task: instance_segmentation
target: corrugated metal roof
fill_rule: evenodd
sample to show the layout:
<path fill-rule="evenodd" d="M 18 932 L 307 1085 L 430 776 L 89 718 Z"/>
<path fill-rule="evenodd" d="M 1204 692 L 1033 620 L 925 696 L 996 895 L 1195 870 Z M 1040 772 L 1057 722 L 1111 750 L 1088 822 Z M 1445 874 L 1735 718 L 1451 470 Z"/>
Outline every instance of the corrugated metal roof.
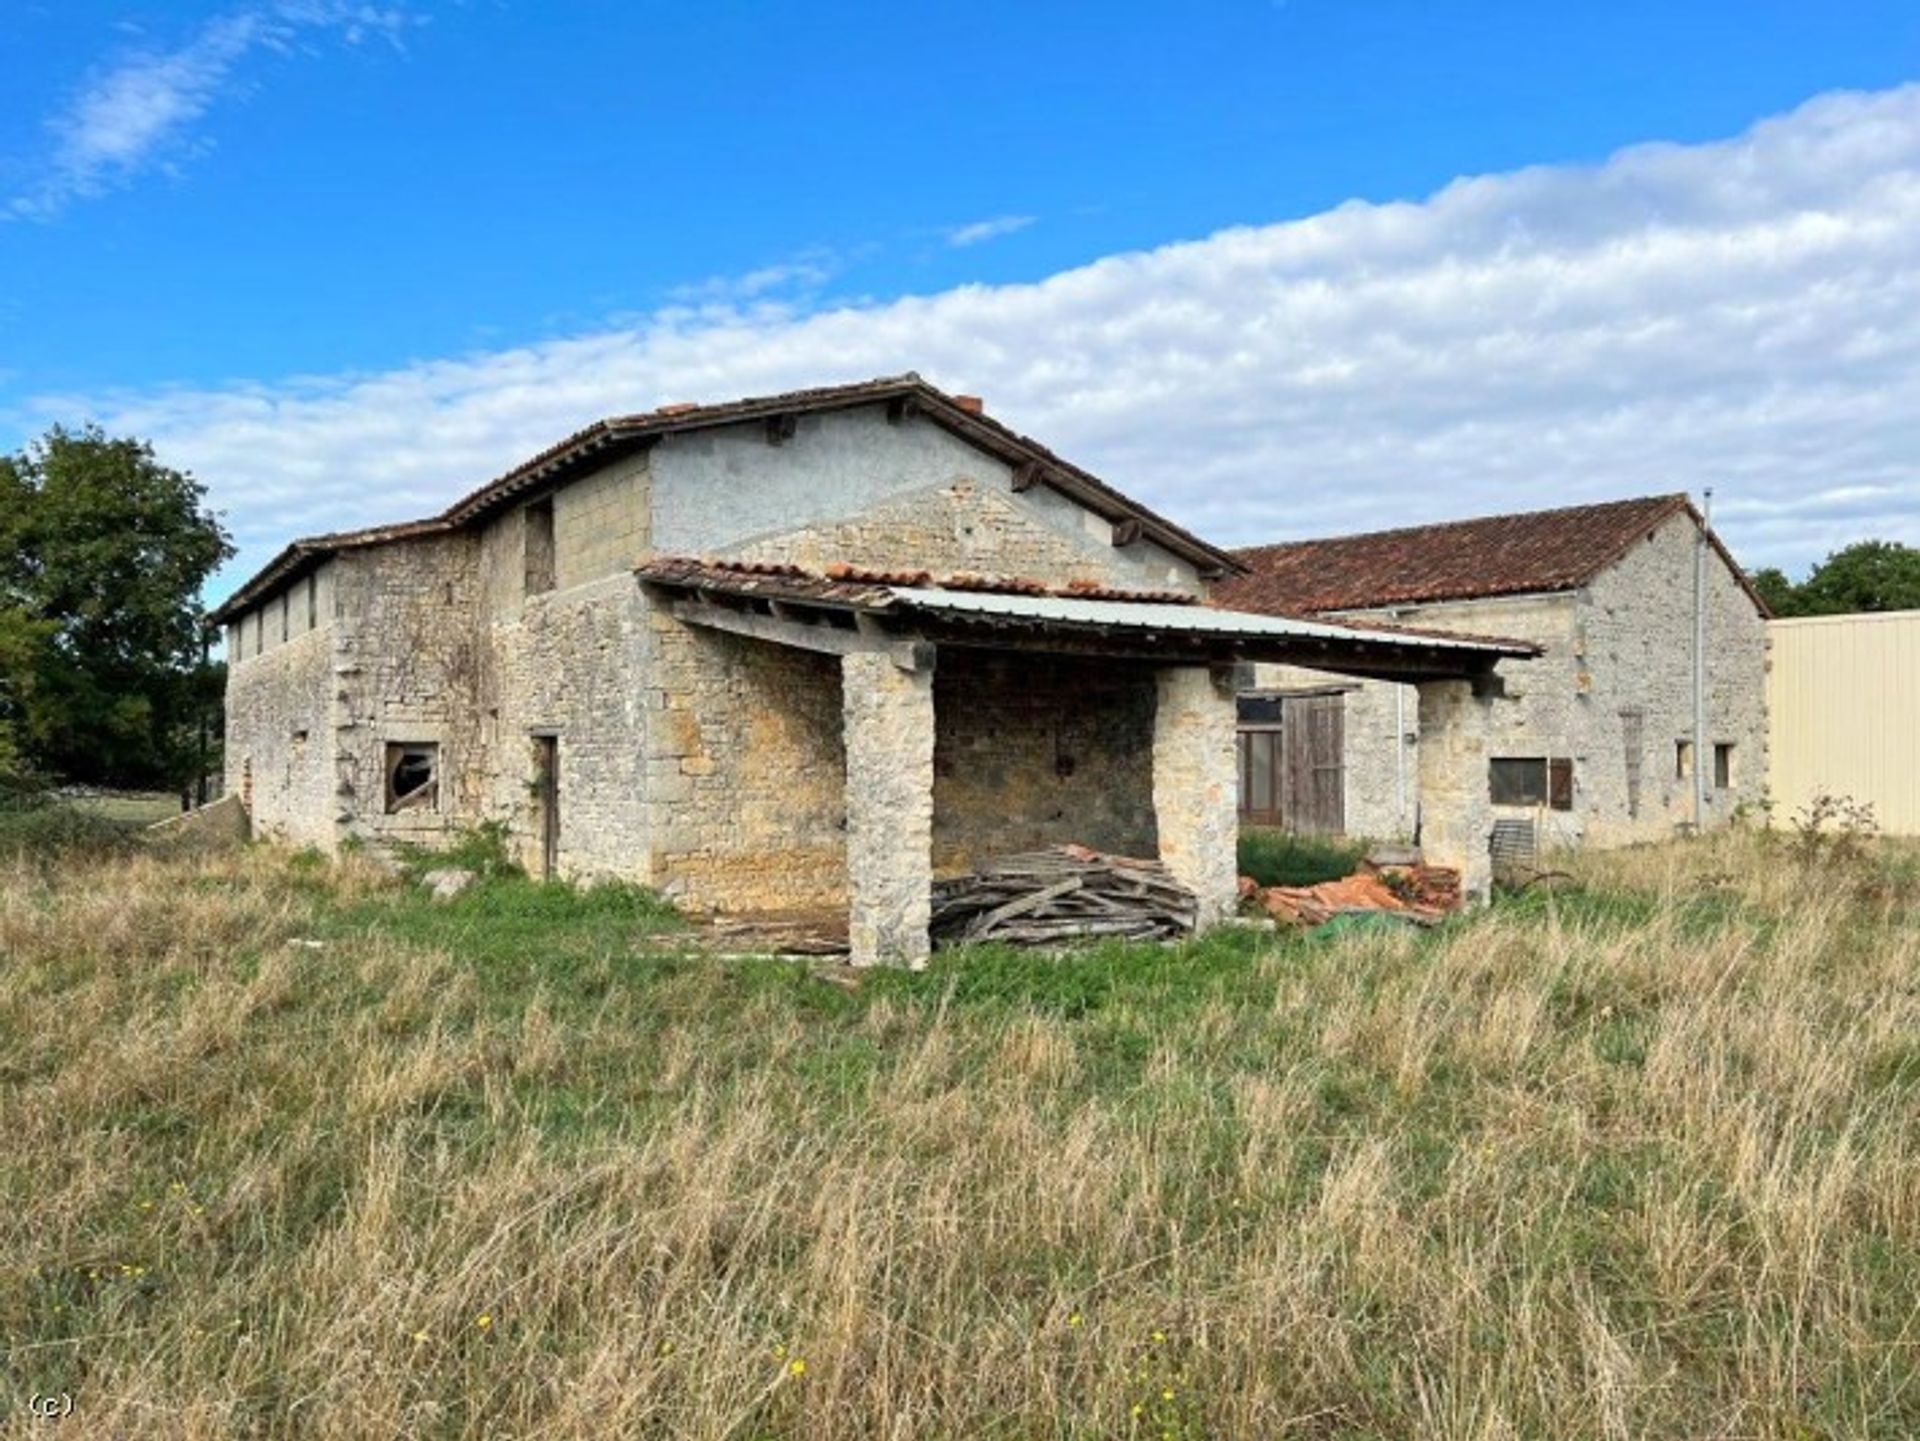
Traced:
<path fill-rule="evenodd" d="M 1204 635 L 1220 637 L 1362 641 L 1485 654 L 1524 656 L 1537 655 L 1537 647 L 1517 642 L 1350 625 L 1198 606 L 925 588 L 889 587 L 895 600 L 912 609 L 957 617 L 974 616 L 1118 629 Z"/>

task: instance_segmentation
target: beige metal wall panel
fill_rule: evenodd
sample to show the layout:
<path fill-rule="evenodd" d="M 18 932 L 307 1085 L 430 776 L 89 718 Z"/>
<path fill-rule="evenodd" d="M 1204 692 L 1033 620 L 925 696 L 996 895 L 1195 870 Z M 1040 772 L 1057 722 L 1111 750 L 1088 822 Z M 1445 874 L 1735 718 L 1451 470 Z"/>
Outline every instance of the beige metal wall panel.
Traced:
<path fill-rule="evenodd" d="M 1920 835 L 1920 610 L 1886 613 L 1782 620 L 1770 622 L 1771 666 L 1769 677 L 1770 785 L 1777 820 L 1790 820 L 1822 793 L 1870 803 L 1883 832 Z"/>

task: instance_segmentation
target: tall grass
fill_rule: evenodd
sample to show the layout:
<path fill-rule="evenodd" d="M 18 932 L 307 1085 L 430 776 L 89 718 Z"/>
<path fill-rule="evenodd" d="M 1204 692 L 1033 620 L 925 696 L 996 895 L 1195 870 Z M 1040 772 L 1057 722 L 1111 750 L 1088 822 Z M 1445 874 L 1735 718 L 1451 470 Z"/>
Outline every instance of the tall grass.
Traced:
<path fill-rule="evenodd" d="M 1590 862 L 1588 889 L 1528 897 L 1434 934 L 1359 935 L 1331 944 L 1234 934 L 1179 948 L 1106 948 L 1062 961 L 984 950 L 842 990 L 793 965 L 704 959 L 643 892 L 573 892 L 505 877 L 441 907 L 369 868 L 253 853 L 0 872 L 0 1432 L 61 1435 L 23 1410 L 33 1392 L 73 1395 L 68 1434 L 107 1437 L 1781 1437 L 1920 1435 L 1915 1318 L 1920 1306 L 1920 942 L 1903 873 L 1887 865 L 1837 884 L 1729 838 Z"/>

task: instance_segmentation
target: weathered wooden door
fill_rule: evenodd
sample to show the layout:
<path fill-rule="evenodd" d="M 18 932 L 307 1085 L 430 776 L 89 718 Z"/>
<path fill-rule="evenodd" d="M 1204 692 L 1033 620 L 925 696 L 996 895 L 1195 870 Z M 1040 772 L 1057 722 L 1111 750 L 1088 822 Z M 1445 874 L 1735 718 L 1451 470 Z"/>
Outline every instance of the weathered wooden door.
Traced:
<path fill-rule="evenodd" d="M 1286 752 L 1288 780 L 1283 803 L 1283 825 L 1292 832 L 1331 835 L 1344 830 L 1344 696 L 1336 695 L 1292 697 L 1287 701 Z"/>
<path fill-rule="evenodd" d="M 1240 815 L 1244 824 L 1279 827 L 1298 833 L 1330 834 L 1344 831 L 1344 696 L 1334 694 L 1275 697 L 1243 697 L 1240 733 Z"/>
<path fill-rule="evenodd" d="M 546 879 L 557 878 L 560 828 L 560 807 L 557 737 L 546 735 L 533 737 L 535 756 L 535 793 L 539 816 L 542 876 Z"/>

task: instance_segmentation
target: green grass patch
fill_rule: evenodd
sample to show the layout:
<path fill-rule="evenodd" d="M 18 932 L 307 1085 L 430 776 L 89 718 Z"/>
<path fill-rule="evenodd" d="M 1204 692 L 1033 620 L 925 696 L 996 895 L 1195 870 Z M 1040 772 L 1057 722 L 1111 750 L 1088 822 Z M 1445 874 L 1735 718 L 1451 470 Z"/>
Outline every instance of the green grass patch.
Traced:
<path fill-rule="evenodd" d="M 1275 829 L 1247 828 L 1242 830 L 1238 842 L 1238 873 L 1249 876 L 1262 886 L 1295 886 L 1310 885 L 1351 875 L 1368 850 L 1366 842 L 1323 836 L 1298 835 Z"/>

